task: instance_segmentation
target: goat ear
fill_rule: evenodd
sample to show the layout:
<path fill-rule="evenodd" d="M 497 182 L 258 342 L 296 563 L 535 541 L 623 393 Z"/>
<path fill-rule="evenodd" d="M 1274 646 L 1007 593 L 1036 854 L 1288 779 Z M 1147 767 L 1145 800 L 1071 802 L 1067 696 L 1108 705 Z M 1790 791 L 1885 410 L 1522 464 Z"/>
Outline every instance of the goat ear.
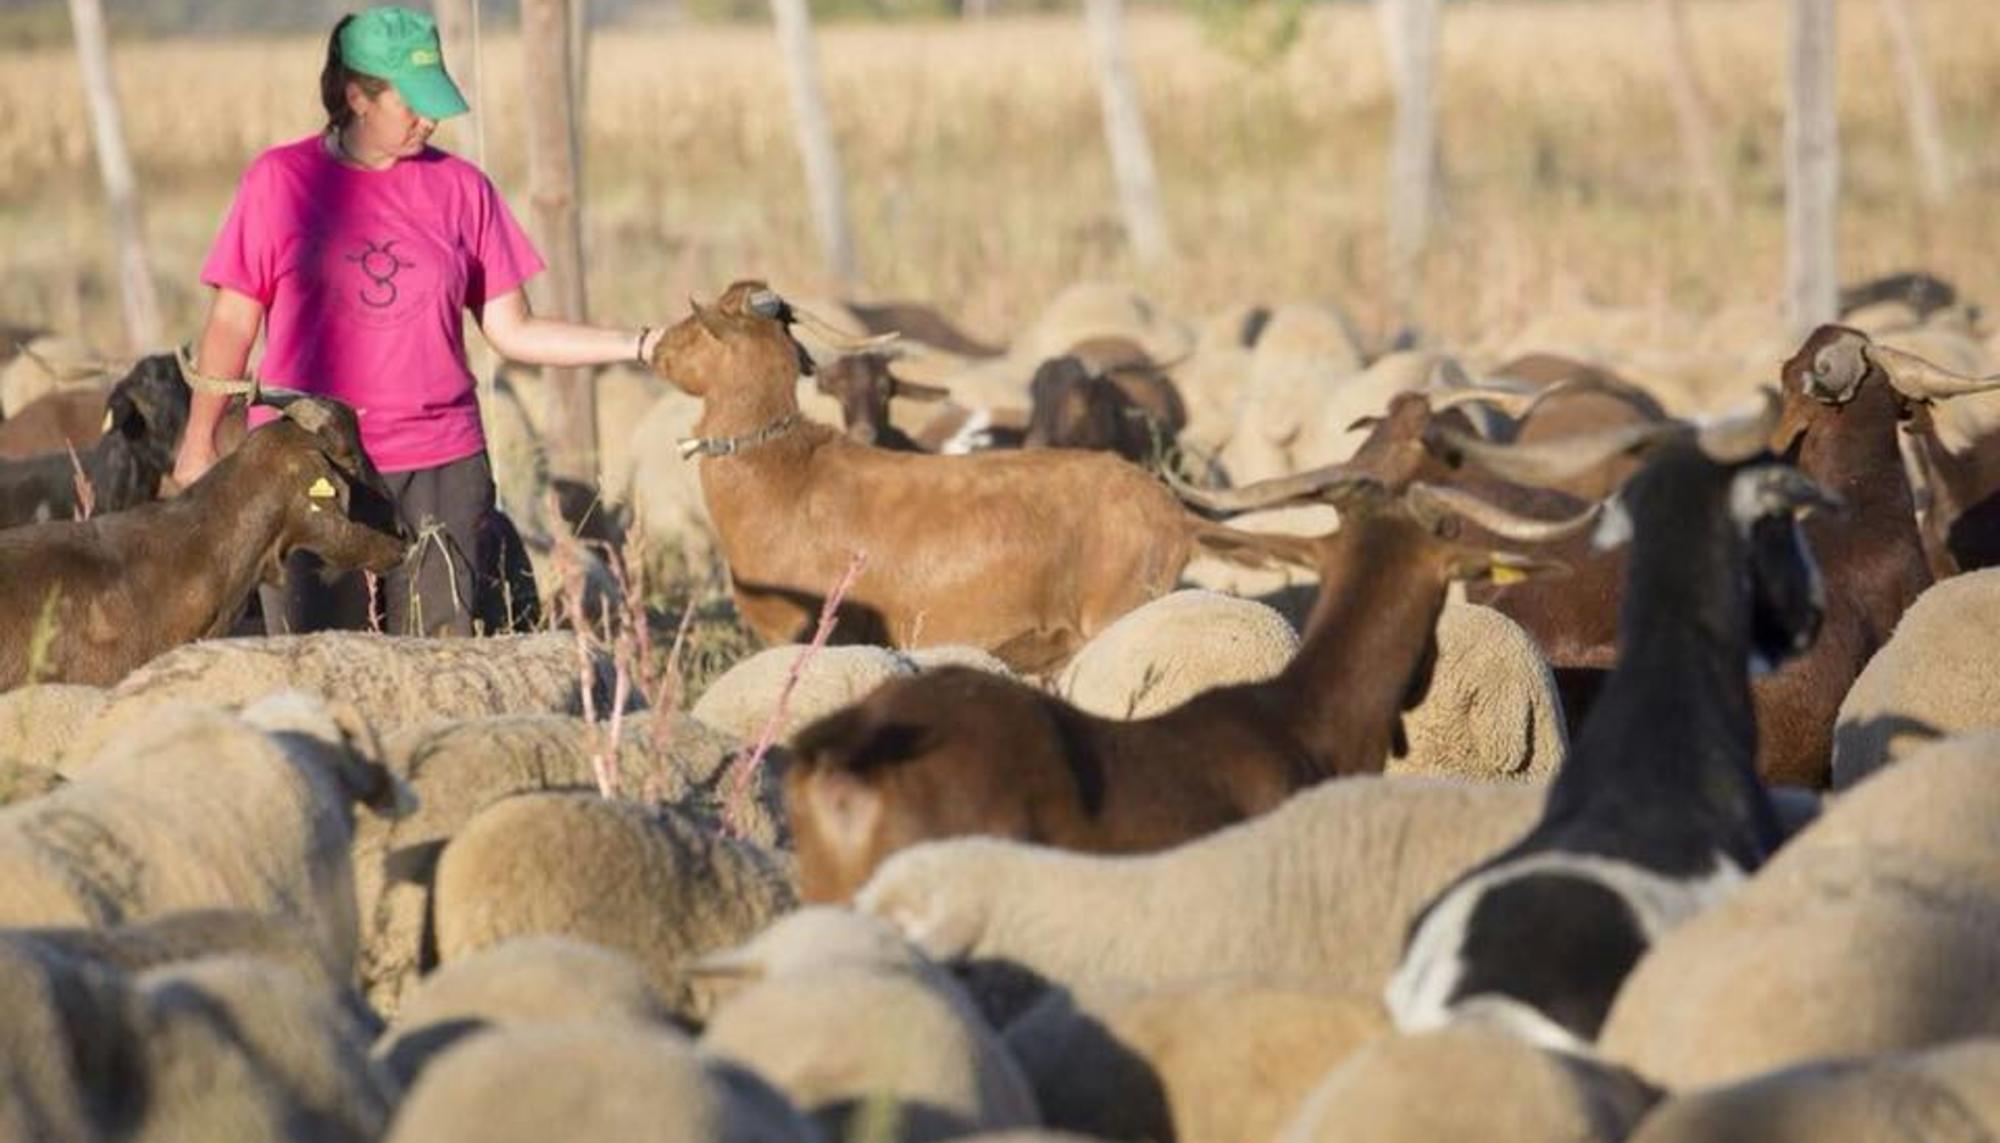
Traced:
<path fill-rule="evenodd" d="M 1367 430 L 1372 430 L 1382 423 L 1383 418 L 1376 415 L 1364 415 L 1357 418 L 1347 426 L 1346 431 L 1353 432 Z"/>
<path fill-rule="evenodd" d="M 692 315 L 702 330 L 710 336 L 719 340 L 723 340 L 724 332 L 721 316 L 716 310 L 703 306 L 691 296 L 689 303 Z"/>
<path fill-rule="evenodd" d="M 884 816 L 882 794 L 864 778 L 851 771 L 822 769 L 804 776 L 804 804 L 818 837 L 840 866 L 851 869 L 864 868 L 873 840 Z"/>
<path fill-rule="evenodd" d="M 315 512 L 334 510 L 343 516 L 348 515 L 351 508 L 351 487 L 345 475 L 327 458 L 315 453 L 304 474 L 305 478 L 301 492 L 307 502 L 307 510 Z"/>

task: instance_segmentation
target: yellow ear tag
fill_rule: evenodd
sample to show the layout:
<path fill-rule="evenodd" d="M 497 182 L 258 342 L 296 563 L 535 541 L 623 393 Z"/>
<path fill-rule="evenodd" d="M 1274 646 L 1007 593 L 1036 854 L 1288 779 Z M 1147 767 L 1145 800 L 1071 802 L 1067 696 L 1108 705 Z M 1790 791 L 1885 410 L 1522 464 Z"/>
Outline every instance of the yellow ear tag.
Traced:
<path fill-rule="evenodd" d="M 314 481 L 307 491 L 308 496 L 315 499 L 334 499 L 337 495 L 336 488 L 322 475 Z"/>
<path fill-rule="evenodd" d="M 1529 578 L 1526 571 L 1512 566 L 1497 564 L 1491 566 L 1490 581 L 1497 586 L 1504 586 L 1524 582 Z"/>
<path fill-rule="evenodd" d="M 107 409 L 100 430 L 101 433 L 110 431 L 113 425 L 114 418 L 111 410 Z"/>

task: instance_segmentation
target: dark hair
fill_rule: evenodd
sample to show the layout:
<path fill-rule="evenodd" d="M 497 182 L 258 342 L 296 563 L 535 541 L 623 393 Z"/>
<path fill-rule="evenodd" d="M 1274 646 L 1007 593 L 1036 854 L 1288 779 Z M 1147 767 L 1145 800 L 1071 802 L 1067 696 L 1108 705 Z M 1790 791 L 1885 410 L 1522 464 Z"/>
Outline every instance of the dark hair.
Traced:
<path fill-rule="evenodd" d="M 341 18 L 335 25 L 329 38 L 326 59 L 320 78 L 320 94 L 329 130 L 342 130 L 352 122 L 354 114 L 347 101 L 346 90 L 350 82 L 357 84 L 363 92 L 373 97 L 389 86 L 387 80 L 350 69 L 343 59 L 340 46 L 340 34 L 355 15 L 349 14 Z"/>

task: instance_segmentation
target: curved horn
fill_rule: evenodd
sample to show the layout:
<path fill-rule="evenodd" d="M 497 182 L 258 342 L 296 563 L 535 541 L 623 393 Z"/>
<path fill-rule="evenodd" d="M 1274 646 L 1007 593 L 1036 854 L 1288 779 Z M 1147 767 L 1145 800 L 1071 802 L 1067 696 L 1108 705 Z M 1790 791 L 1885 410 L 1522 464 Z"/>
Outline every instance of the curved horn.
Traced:
<path fill-rule="evenodd" d="M 1477 387 L 1452 390 L 1428 397 L 1431 410 L 1435 413 L 1473 403 L 1484 403 L 1517 420 L 1521 419 L 1540 401 L 1547 391 L 1531 393 L 1488 387 Z"/>
<path fill-rule="evenodd" d="M 1512 482 L 1532 486 L 1546 486 L 1569 480 L 1676 432 L 1685 431 L 1685 426 L 1675 422 L 1629 424 L 1595 433 L 1520 445 L 1501 445 L 1446 425 L 1434 425 L 1426 439 L 1444 447 L 1450 461 L 1463 457 L 1487 471 Z"/>
<path fill-rule="evenodd" d="M 878 349 L 897 341 L 901 335 L 895 331 L 869 336 L 857 336 L 843 331 L 809 311 L 795 306 L 785 306 L 786 311 L 796 323 L 805 327 L 835 350 L 844 353 L 852 353 Z"/>
<path fill-rule="evenodd" d="M 1220 515 L 1243 513 L 1317 496 L 1337 504 L 1362 486 L 1375 485 L 1379 482 L 1342 464 L 1333 464 L 1303 472 L 1269 479 L 1238 488 L 1211 490 L 1194 488 L 1169 475 L 1169 484 L 1182 501 L 1205 512 Z"/>
<path fill-rule="evenodd" d="M 1493 534 L 1522 543 L 1546 543 L 1565 539 L 1580 533 L 1593 525 L 1602 507 L 1600 502 L 1592 502 L 1579 514 L 1568 518 L 1549 520 L 1520 515 L 1455 487 L 1419 483 L 1410 484 L 1405 494 L 1412 507 L 1421 512 L 1449 512 Z"/>
<path fill-rule="evenodd" d="M 1893 388 L 1911 399 L 1931 401 L 1992 391 L 2000 388 L 2000 375 L 1976 378 L 1951 371 L 1910 353 L 1879 344 L 1870 344 L 1862 351 L 1884 374 Z"/>
<path fill-rule="evenodd" d="M 1740 463 L 1767 450 L 1782 413 L 1782 402 L 1776 391 L 1766 385 L 1759 388 L 1759 405 L 1756 409 L 1723 415 L 1707 422 L 1694 424 L 1697 445 L 1713 460 L 1722 464 Z"/>
<path fill-rule="evenodd" d="M 1600 394 L 1624 400 L 1639 410 L 1648 420 L 1661 421 L 1669 419 L 1670 415 L 1654 396 L 1639 386 L 1600 374 L 1591 373 L 1573 376 L 1545 387 L 1536 393 L 1526 409 L 1516 416 L 1525 419 L 1545 401 L 1557 396 L 1588 394 Z"/>
<path fill-rule="evenodd" d="M 52 380 L 62 384 L 106 377 L 128 371 L 130 367 L 122 367 L 117 363 L 108 359 L 96 358 L 85 361 L 57 363 L 35 350 L 28 341 L 18 341 L 14 343 L 18 352 Z"/>

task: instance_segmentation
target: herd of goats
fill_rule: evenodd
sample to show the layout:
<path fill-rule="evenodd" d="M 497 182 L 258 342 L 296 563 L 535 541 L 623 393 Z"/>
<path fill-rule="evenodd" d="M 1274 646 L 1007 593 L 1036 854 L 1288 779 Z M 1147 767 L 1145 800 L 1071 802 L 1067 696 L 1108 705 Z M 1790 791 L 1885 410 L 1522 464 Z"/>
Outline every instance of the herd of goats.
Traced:
<path fill-rule="evenodd" d="M 1415 1031 L 1475 1018 L 1557 1051 L 1589 1053 L 1621 984 L 1654 941 L 1746 881 L 1788 836 L 1773 788 L 1829 786 L 1836 708 L 1913 600 L 1938 579 L 2000 563 L 2000 435 L 1955 449 L 1939 438 L 1933 404 L 1998 388 L 1836 324 L 1814 329 L 1746 408 L 1699 421 L 1669 416 L 1645 390 L 1586 363 L 1539 358 L 1539 376 L 1507 388 L 1432 385 L 1397 394 L 1366 423 L 1367 441 L 1342 462 L 1234 487 L 1171 441 L 1182 403 L 1163 367 L 1111 345 L 1062 356 L 1035 375 L 1031 417 L 984 433 L 1024 444 L 955 454 L 890 424 L 889 403 L 944 393 L 895 377 L 888 356 L 860 351 L 818 368 L 850 424 L 826 426 L 801 415 L 798 384 L 816 368 L 794 329 L 813 320 L 761 282 L 738 282 L 665 333 L 652 371 L 702 406 L 686 442 L 742 622 L 771 644 L 810 638 L 829 594 L 866 554 L 838 601 L 836 642 L 979 647 L 1011 672 L 950 665 L 895 678 L 796 733 L 785 760 L 784 794 L 805 902 L 852 902 L 891 855 L 928 840 L 986 834 L 1106 855 L 1163 851 L 1264 813 L 1319 782 L 1382 771 L 1399 723 L 1437 658 L 1436 625 L 1453 591 L 1508 616 L 1538 643 L 1556 679 L 1572 745 L 1528 834 L 1460 875 L 1415 918 L 1385 998 L 1397 1027 Z M 0 423 L 0 691 L 36 681 L 110 685 L 176 645 L 231 633 L 254 590 L 300 549 L 338 568 L 390 569 L 409 547 L 346 406 L 310 395 L 264 391 L 283 418 L 247 436 L 199 482 L 158 499 L 187 418 L 188 389 L 171 354 L 145 359 L 105 393 L 55 393 Z M 1038 684 L 1122 615 L 1175 589 L 1195 556 L 1308 571 L 1320 584 L 1294 658 L 1274 677 L 1212 688 L 1165 713 L 1125 720 L 1087 714 Z M 1340 525 L 1318 537 L 1248 530 L 1238 516 L 1301 503 L 1333 506 Z"/>

